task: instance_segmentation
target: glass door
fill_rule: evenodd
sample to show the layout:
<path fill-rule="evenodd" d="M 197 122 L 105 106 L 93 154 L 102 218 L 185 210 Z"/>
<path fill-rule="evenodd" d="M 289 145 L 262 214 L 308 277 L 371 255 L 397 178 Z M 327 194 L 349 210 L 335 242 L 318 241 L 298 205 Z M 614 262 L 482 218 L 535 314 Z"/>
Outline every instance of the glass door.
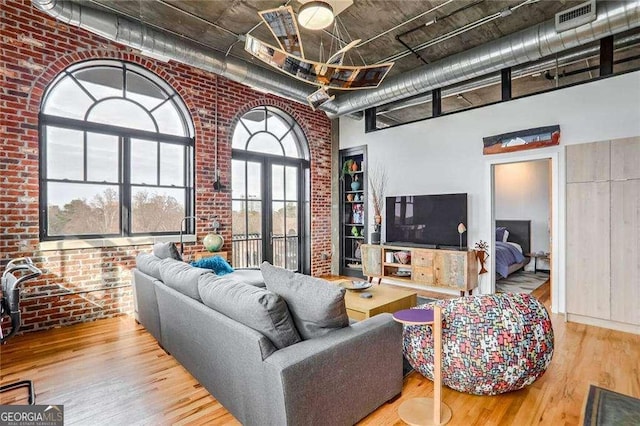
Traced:
<path fill-rule="evenodd" d="M 270 199 L 271 221 L 270 225 L 271 249 L 270 257 L 272 264 L 294 271 L 299 270 L 299 249 L 300 245 L 299 218 L 299 167 L 275 163 L 270 160 L 270 170 L 271 180 Z"/>
<path fill-rule="evenodd" d="M 257 159 L 232 159 L 232 263 L 235 268 L 252 267 L 259 267 L 264 260 L 273 264 L 294 271 L 301 271 L 302 228 L 301 223 L 301 165 L 280 159 L 266 158 Z"/>

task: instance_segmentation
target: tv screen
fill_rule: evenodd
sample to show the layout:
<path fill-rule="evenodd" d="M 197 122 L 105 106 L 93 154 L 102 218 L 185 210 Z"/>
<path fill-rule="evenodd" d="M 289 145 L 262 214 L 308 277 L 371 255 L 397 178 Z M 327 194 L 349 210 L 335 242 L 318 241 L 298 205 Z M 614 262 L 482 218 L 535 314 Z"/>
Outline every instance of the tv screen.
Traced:
<path fill-rule="evenodd" d="M 467 193 L 460 194 L 423 195 L 413 196 L 386 197 L 386 243 L 421 245 L 432 247 L 444 246 L 459 247 L 460 243 L 460 235 L 458 231 L 458 224 L 463 223 L 467 226 Z M 462 236 L 462 247 L 467 248 L 466 231 Z"/>

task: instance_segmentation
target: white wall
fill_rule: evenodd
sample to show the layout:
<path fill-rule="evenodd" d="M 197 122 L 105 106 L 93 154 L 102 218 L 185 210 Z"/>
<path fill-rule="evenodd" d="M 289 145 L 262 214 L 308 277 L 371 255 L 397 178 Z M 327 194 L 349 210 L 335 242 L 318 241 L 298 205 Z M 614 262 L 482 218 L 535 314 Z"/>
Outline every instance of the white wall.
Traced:
<path fill-rule="evenodd" d="M 531 220 L 531 252 L 550 252 L 551 212 L 550 194 L 551 186 L 551 160 L 530 161 L 495 165 L 494 184 L 495 188 L 494 199 L 494 213 L 496 219 L 515 220 Z M 545 269 L 550 265 L 537 264 L 538 268 Z M 524 269 L 533 270 L 533 262 Z"/>
<path fill-rule="evenodd" d="M 640 135 L 640 71 L 551 92 L 384 130 L 364 134 L 364 122 L 340 117 L 340 148 L 368 144 L 368 165 L 381 163 L 386 165 L 390 178 L 387 195 L 406 194 L 429 194 L 463 192 L 469 193 L 468 239 L 470 247 L 480 239 L 491 242 L 491 203 L 486 190 L 490 174 L 486 172 L 488 164 L 501 159 L 518 158 L 525 154 L 546 152 L 558 156 L 559 181 L 564 183 L 564 151 L 562 145 L 584 143 Z M 482 138 L 507 132 L 557 124 L 561 126 L 561 146 L 510 154 L 482 156 Z M 561 205 L 557 206 L 561 214 L 559 222 L 559 243 L 564 247 L 564 185 L 560 185 Z M 558 310 L 564 311 L 564 275 L 553 290 L 558 293 Z M 484 293 L 491 291 L 491 283 L 484 278 L 480 290 Z M 561 270 L 564 266 L 560 261 L 557 265 Z"/>

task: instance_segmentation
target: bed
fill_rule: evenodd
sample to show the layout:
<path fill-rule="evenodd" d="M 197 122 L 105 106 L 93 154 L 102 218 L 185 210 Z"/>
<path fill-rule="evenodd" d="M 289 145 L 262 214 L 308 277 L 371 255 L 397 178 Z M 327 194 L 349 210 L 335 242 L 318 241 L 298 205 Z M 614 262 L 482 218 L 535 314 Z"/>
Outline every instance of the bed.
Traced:
<path fill-rule="evenodd" d="M 526 256 L 530 253 L 531 241 L 531 220 L 496 220 L 495 262 L 496 268 L 496 279 L 506 278 L 513 273 L 521 269 L 530 262 L 531 257 Z M 498 241 L 497 237 L 501 237 L 500 228 L 504 228 L 509 232 L 506 241 Z"/>

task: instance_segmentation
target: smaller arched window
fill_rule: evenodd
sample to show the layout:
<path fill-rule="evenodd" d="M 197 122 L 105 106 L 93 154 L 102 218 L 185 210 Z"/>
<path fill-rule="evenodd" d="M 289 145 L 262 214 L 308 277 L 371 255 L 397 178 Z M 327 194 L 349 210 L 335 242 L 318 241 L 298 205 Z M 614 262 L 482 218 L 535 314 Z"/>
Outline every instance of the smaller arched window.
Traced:
<path fill-rule="evenodd" d="M 303 131 L 294 119 L 279 109 L 267 106 L 262 106 L 253 109 L 243 115 L 236 126 L 232 141 L 232 148 L 236 149 L 280 156 L 304 159 L 309 159 L 308 149 Z"/>
<path fill-rule="evenodd" d="M 138 65 L 112 60 L 95 60 L 72 65 L 57 76 L 48 87 L 41 105 L 40 164 L 41 239 L 80 238 L 176 233 L 180 231 L 181 220 L 193 211 L 193 187 L 194 127 L 187 108 L 175 90 L 159 77 Z"/>

